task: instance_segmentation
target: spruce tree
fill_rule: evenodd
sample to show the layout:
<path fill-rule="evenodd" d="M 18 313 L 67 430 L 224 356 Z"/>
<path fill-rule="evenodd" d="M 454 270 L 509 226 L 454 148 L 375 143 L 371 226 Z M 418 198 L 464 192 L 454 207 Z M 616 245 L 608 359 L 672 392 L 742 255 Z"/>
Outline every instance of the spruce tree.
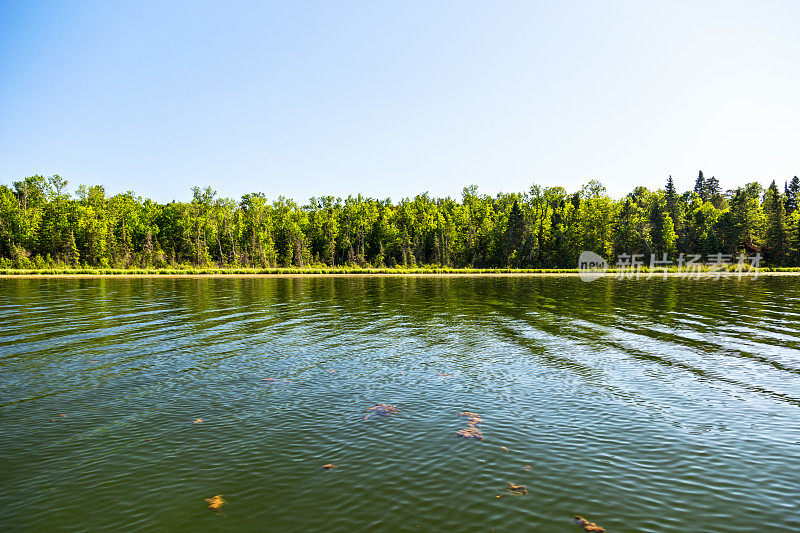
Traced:
<path fill-rule="evenodd" d="M 719 182 L 713 175 L 712 178 L 708 178 L 705 183 L 707 200 L 711 202 L 716 209 L 723 209 L 724 200 Z"/>
<path fill-rule="evenodd" d="M 706 182 L 702 170 L 700 170 L 694 186 L 694 191 L 704 202 L 708 199 L 706 195 L 707 195 Z"/>
<path fill-rule="evenodd" d="M 677 192 L 671 175 L 668 178 L 665 190 L 666 205 L 669 213 L 673 220 L 676 218 L 676 206 L 678 198 Z"/>
<path fill-rule="evenodd" d="M 718 180 L 714 176 L 705 180 L 705 188 L 707 196 L 711 199 L 715 195 L 720 194 L 721 190 Z"/>
<path fill-rule="evenodd" d="M 792 213 L 798 209 L 798 201 L 800 201 L 800 179 L 795 175 L 792 180 L 787 184 L 785 184 L 786 208 L 787 215 Z"/>
<path fill-rule="evenodd" d="M 780 265 L 784 265 L 787 258 L 788 248 L 788 237 L 786 216 L 786 212 L 784 206 L 784 199 L 778 190 L 775 181 L 773 181 L 764 196 L 763 208 L 766 216 L 767 227 L 765 236 L 766 254 L 766 258 L 771 264 Z"/>

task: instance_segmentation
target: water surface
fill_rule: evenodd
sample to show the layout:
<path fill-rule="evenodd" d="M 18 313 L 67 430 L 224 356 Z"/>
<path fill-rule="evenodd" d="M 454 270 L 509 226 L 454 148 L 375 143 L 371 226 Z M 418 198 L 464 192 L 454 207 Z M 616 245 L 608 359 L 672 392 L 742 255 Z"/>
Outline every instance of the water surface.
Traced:
<path fill-rule="evenodd" d="M 400 531 L 582 531 L 570 521 L 576 512 L 615 532 L 666 531 L 788 531 L 800 526 L 800 280 L 784 276 L 743 281 L 669 279 L 583 282 L 573 277 L 315 277 L 238 279 L 0 279 L 0 528 L 4 531 L 125 529 L 129 530 Z M 482 414 L 484 442 L 455 437 L 467 422 L 456 414 L 465 410 Z M 368 407 L 382 402 L 396 406 L 398 415 L 364 419 Z M 203 500 L 221 493 L 227 502 L 221 513 L 211 512 Z M 530 494 L 517 497 L 501 490 L 509 482 L 525 484 Z"/>

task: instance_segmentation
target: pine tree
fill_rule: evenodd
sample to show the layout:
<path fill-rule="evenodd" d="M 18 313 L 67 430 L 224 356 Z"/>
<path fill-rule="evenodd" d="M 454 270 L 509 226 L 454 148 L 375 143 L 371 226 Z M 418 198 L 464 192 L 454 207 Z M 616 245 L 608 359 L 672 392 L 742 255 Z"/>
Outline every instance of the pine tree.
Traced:
<path fill-rule="evenodd" d="M 784 206 L 784 198 L 780 194 L 776 185 L 775 181 L 773 181 L 764 196 L 763 208 L 766 216 L 767 224 L 765 239 L 766 250 L 765 257 L 771 264 L 782 265 L 786 262 L 788 251 L 788 237 L 786 216 L 786 212 Z"/>
<path fill-rule="evenodd" d="M 714 204 L 715 208 L 720 209 L 722 208 L 723 199 L 721 193 L 721 188 L 717 179 L 713 176 L 705 180 L 705 187 L 706 201 L 710 201 Z"/>
<path fill-rule="evenodd" d="M 795 175 L 792 180 L 787 184 L 785 184 L 786 208 L 787 215 L 791 214 L 798 209 L 798 202 L 800 202 L 800 179 Z"/>
<path fill-rule="evenodd" d="M 719 181 L 713 176 L 705 180 L 705 188 L 706 194 L 709 198 L 709 199 L 716 195 L 720 194 L 721 190 L 720 188 Z"/>
<path fill-rule="evenodd" d="M 675 220 L 676 216 L 676 211 L 678 198 L 677 191 L 674 184 L 671 174 L 667 181 L 665 192 L 666 206 L 669 213 L 671 217 Z"/>
<path fill-rule="evenodd" d="M 705 202 L 707 199 L 706 195 L 707 193 L 706 182 L 702 170 L 700 170 L 694 186 L 694 192 Z"/>

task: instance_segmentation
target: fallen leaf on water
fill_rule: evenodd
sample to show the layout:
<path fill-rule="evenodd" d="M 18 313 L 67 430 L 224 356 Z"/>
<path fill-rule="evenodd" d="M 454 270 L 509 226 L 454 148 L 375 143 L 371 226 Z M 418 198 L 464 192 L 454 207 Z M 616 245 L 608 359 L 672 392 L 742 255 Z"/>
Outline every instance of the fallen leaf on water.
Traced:
<path fill-rule="evenodd" d="M 66 417 L 68 416 L 64 414 L 60 414 L 59 417 Z"/>
<path fill-rule="evenodd" d="M 456 435 L 462 438 L 472 438 L 480 440 L 483 440 L 484 438 L 481 431 L 473 426 L 468 428 L 459 430 Z"/>
<path fill-rule="evenodd" d="M 457 416 L 466 417 L 468 420 L 468 426 L 474 427 L 481 424 L 483 420 L 482 419 L 479 414 L 470 412 L 462 412 Z"/>
<path fill-rule="evenodd" d="M 589 521 L 579 515 L 575 515 L 574 519 L 575 523 L 583 527 L 584 530 L 595 533 L 605 533 L 606 530 L 595 523 Z"/>
<path fill-rule="evenodd" d="M 468 418 L 467 422 L 468 428 L 457 431 L 457 436 L 464 438 L 472 438 L 480 440 L 484 440 L 483 434 L 478 427 L 483 421 L 479 414 L 465 411 L 465 412 L 458 413 L 458 416 Z"/>
<path fill-rule="evenodd" d="M 209 503 L 208 508 L 216 511 L 220 509 L 226 502 L 222 497 L 222 495 L 217 495 L 212 498 L 203 500 Z"/>
<path fill-rule="evenodd" d="M 198 418 L 192 422 L 196 424 L 198 423 L 202 423 L 203 421 L 203 419 L 201 418 Z"/>
<path fill-rule="evenodd" d="M 332 373 L 336 373 L 336 371 L 334 370 L 329 370 L 326 372 Z"/>
<path fill-rule="evenodd" d="M 97 363 L 100 361 L 93 360 L 91 361 L 88 362 L 90 363 Z"/>
<path fill-rule="evenodd" d="M 518 485 L 508 482 L 508 488 L 504 489 L 514 494 L 521 495 L 527 495 L 528 493 L 527 489 L 525 485 Z"/>
<path fill-rule="evenodd" d="M 323 465 L 322 469 L 323 468 L 327 470 L 331 470 L 332 469 L 337 468 L 337 466 L 333 464 L 325 464 L 327 465 Z"/>
<path fill-rule="evenodd" d="M 527 471 L 531 471 L 531 469 L 532 469 L 530 465 L 525 465 L 525 470 Z"/>
<path fill-rule="evenodd" d="M 499 447 L 506 452 L 509 452 L 509 449 L 506 447 L 504 446 Z"/>
<path fill-rule="evenodd" d="M 454 377 L 454 376 L 449 374 L 443 373 L 438 373 L 435 375 L 443 377 Z"/>
<path fill-rule="evenodd" d="M 380 403 L 368 408 L 367 410 L 372 412 L 366 414 L 364 417 L 364 420 L 368 420 L 370 416 L 374 414 L 378 416 L 385 417 L 398 413 L 398 409 L 394 406 L 383 403 Z"/>

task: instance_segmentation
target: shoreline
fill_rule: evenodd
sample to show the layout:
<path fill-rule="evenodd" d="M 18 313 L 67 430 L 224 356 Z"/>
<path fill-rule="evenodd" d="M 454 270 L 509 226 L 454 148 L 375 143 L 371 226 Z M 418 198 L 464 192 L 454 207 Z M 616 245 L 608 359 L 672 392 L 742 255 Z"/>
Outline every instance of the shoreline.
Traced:
<path fill-rule="evenodd" d="M 152 272 L 127 272 L 73 273 L 66 271 L 62 272 L 26 273 L 0 273 L 0 280 L 11 279 L 93 279 L 116 278 L 129 279 L 134 278 L 151 279 L 160 278 L 165 279 L 232 278 L 236 279 L 257 278 L 277 278 L 372 277 L 580 277 L 581 273 L 576 271 L 558 272 L 513 272 L 487 271 L 473 272 L 469 271 L 421 272 L 369 272 L 365 271 L 353 272 L 262 272 L 245 273 L 241 272 L 190 272 L 182 273 L 173 271 L 164 273 Z M 642 272 L 639 276 L 628 274 L 619 279 L 629 281 L 681 277 L 693 279 L 739 278 L 740 272 L 697 272 L 693 273 L 679 272 L 656 272 L 652 273 Z M 762 271 L 755 275 L 748 273 L 741 273 L 741 279 L 750 280 L 762 277 L 789 276 L 800 276 L 800 271 Z M 598 274 L 592 281 L 599 279 L 615 279 L 619 273 L 608 272 Z"/>

